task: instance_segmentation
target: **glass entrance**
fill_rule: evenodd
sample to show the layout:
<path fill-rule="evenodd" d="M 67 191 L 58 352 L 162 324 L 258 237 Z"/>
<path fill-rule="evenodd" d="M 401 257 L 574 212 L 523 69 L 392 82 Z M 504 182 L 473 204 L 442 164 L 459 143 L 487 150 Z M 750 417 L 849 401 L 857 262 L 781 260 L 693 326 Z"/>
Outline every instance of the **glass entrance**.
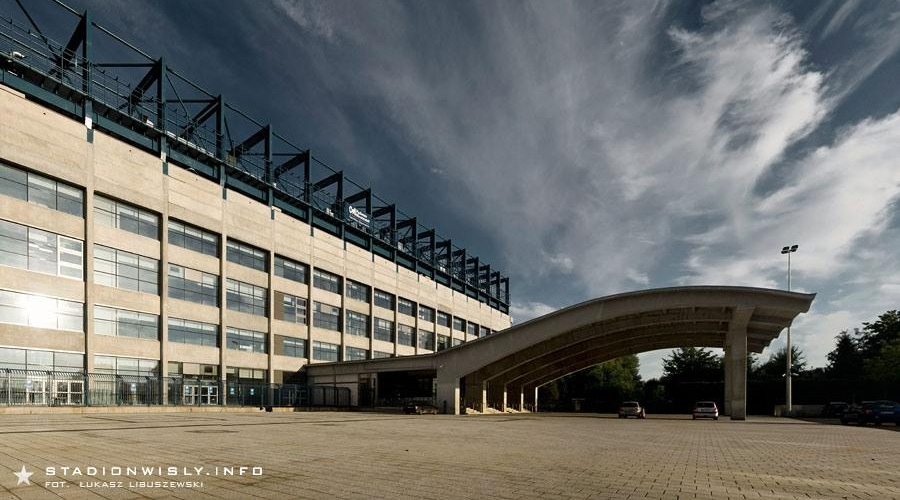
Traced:
<path fill-rule="evenodd" d="M 25 404 L 46 405 L 47 403 L 47 381 L 42 378 L 29 378 L 25 383 Z"/>
<path fill-rule="evenodd" d="M 52 396 L 54 405 L 81 405 L 83 402 L 83 391 L 84 385 L 83 381 L 77 380 L 56 380 L 53 387 L 54 390 Z"/>
<path fill-rule="evenodd" d="M 201 386 L 200 398 L 201 404 L 208 405 L 218 405 L 218 386 Z"/>

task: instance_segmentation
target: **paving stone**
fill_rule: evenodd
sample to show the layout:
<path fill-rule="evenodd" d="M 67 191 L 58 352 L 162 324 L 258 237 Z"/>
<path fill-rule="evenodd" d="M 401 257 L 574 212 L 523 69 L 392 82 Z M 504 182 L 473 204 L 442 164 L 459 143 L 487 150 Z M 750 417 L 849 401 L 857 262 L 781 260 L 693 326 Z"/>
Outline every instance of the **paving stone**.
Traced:
<path fill-rule="evenodd" d="M 380 413 L 221 413 L 212 417 L 201 414 L 0 415 L 0 499 L 263 498 L 419 499 L 518 498 L 664 498 L 681 499 L 900 498 L 900 434 L 895 427 L 873 428 L 846 427 L 760 417 L 744 422 L 698 421 L 672 416 L 630 422 L 601 415 L 565 415 L 543 414 L 457 416 L 406 416 Z M 107 467 L 106 474 L 61 477 L 62 467 Z M 112 475 L 111 467 L 163 467 L 163 472 Z M 202 482 L 202 486 L 139 487 L 132 482 Z M 17 486 L 14 474 L 24 465 L 33 473 L 31 486 Z M 96 481 L 122 481 L 124 488 L 85 485 Z M 262 468 L 262 476 L 238 472 L 240 466 Z M 66 487 L 45 486 L 46 481 L 66 480 Z M 57 477 L 46 477 L 45 467 L 57 467 Z M 178 474 L 169 476 L 168 467 L 178 467 Z"/>

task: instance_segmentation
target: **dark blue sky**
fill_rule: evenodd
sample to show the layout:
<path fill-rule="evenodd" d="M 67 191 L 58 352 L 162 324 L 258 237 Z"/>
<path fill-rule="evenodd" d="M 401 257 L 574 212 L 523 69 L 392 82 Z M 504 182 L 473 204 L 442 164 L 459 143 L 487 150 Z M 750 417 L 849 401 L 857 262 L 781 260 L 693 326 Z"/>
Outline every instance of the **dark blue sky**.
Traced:
<path fill-rule="evenodd" d="M 589 298 L 639 288 L 699 283 L 785 287 L 785 263 L 778 251 L 785 244 L 800 243 L 794 262 L 794 287 L 820 293 L 812 311 L 795 324 L 794 335 L 812 365 L 823 365 L 834 336 L 900 303 L 897 198 L 900 188 L 900 3 L 893 1 L 542 2 L 246 1 L 68 1 L 76 10 L 91 9 L 96 20 L 263 122 L 390 200 L 511 276 L 515 318 L 519 320 Z M 53 38 L 66 38 L 72 18 L 35 18 Z M 644 375 L 658 375 L 661 352 L 642 356 Z M 0 0 L 4 14 L 17 12 L 14 0 Z M 30 8 L 40 12 L 50 1 L 33 0 Z"/>

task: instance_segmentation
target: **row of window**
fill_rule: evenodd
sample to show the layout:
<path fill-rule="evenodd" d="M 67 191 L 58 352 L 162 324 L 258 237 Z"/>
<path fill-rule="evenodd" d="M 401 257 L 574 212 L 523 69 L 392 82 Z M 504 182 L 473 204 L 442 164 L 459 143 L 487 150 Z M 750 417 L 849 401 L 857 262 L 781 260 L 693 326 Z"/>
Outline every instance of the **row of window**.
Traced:
<path fill-rule="evenodd" d="M 67 213 L 83 217 L 84 207 L 84 193 L 82 189 L 30 172 L 0 163 L 0 194 L 13 197 Z M 159 239 L 159 215 L 133 205 L 97 194 L 94 198 L 94 218 L 100 224 L 154 239 Z M 220 235 L 170 218 L 168 222 L 168 239 L 171 244 L 214 257 L 219 257 Z M 226 246 L 226 257 L 228 261 L 264 272 L 268 270 L 267 251 L 233 239 L 228 239 Z M 308 267 L 304 264 L 275 255 L 275 274 L 300 283 L 307 283 Z M 339 294 L 343 293 L 342 277 L 316 268 L 313 274 L 313 286 Z M 346 294 L 349 298 L 369 303 L 371 287 L 348 279 Z M 63 260 L 58 259 L 61 268 L 51 271 L 51 263 L 38 264 L 35 270 L 73 277 L 80 277 L 81 260 L 72 258 L 71 264 L 78 267 L 68 269 L 63 274 Z M 375 289 L 375 306 L 394 310 L 395 298 L 392 294 Z M 417 313 L 416 303 L 399 297 L 396 301 L 398 313 L 415 317 Z M 435 310 L 422 305 L 418 310 L 419 319 L 435 323 Z M 450 317 L 447 313 L 437 312 L 437 322 L 443 326 L 450 326 Z M 13 266 L 21 266 L 20 257 L 8 256 Z M 77 240 L 70 240 L 78 243 L 79 255 L 83 245 Z M 5 257 L 0 252 L 0 260 Z"/>
<path fill-rule="evenodd" d="M 16 168 L 0 162 L 0 195 L 8 196 L 73 215 L 83 217 L 84 209 L 83 190 L 67 184 L 50 179 L 41 175 Z"/>
<path fill-rule="evenodd" d="M 0 290 L 0 323 L 19 325 L 60 330 L 83 332 L 84 325 L 83 310 L 83 303 L 79 302 L 4 290 Z"/>
<path fill-rule="evenodd" d="M 35 350 L 16 348 L 0 348 L 0 369 L 53 371 L 62 372 L 83 372 L 84 355 L 80 353 Z M 93 373 L 138 376 L 159 376 L 159 361 L 154 359 L 123 357 L 104 355 L 95 355 Z M 168 376 L 189 376 L 217 378 L 219 373 L 219 365 L 180 362 L 168 362 Z M 306 342 L 302 339 L 276 336 L 276 353 L 293 357 L 306 358 Z M 321 342 L 313 342 L 313 359 L 317 361 L 340 361 L 340 345 Z M 229 367 L 225 370 L 230 378 L 265 379 L 265 370 L 248 368 Z M 346 346 L 343 361 L 364 360 L 369 358 L 369 352 L 365 349 Z M 394 357 L 392 353 L 380 351 L 372 351 L 371 359 Z"/>
<path fill-rule="evenodd" d="M 53 233 L 6 221 L 0 220 L 0 264 L 56 275 L 82 279 L 83 242 Z M 102 245 L 95 245 L 94 268 L 94 281 L 99 284 L 129 290 L 155 294 L 158 292 L 158 260 Z M 218 308 L 218 276 L 169 263 L 168 274 L 169 278 L 168 293 L 170 297 Z M 228 279 L 227 308 L 256 315 L 267 315 L 267 289 Z M 417 308 L 420 319 L 450 327 L 450 315 L 402 298 L 397 299 L 397 312 L 415 317 Z M 290 296 L 277 297 L 276 302 L 282 303 L 286 321 L 306 323 L 306 300 Z M 288 279 L 305 281 L 307 268 L 303 265 L 278 256 L 276 262 L 276 273 Z M 340 276 L 316 268 L 314 272 L 314 286 L 340 294 L 342 285 Z M 321 305 L 317 310 L 320 314 L 315 326 L 340 331 L 340 314 L 334 307 Z M 348 279 L 347 296 L 355 300 L 369 302 L 370 287 Z M 394 295 L 375 289 L 375 304 L 393 309 Z M 350 318 L 348 312 L 348 326 L 352 326 L 354 335 L 361 331 L 368 332 L 368 324 L 363 325 L 360 318 Z M 485 336 L 488 329 L 469 322 L 468 334 Z M 453 318 L 453 328 L 465 332 L 465 321 L 459 318 Z M 204 242 L 203 235 L 198 235 L 196 241 Z M 248 255 L 257 255 L 251 251 Z"/>
<path fill-rule="evenodd" d="M 4 220 L 0 220 L 0 265 L 82 280 L 83 276 L 83 241 Z"/>

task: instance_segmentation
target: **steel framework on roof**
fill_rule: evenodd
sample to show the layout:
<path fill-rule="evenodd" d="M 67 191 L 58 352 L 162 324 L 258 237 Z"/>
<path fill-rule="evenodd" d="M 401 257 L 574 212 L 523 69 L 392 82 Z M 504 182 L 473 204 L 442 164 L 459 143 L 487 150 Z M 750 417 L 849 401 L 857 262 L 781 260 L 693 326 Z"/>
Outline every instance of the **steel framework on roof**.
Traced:
<path fill-rule="evenodd" d="M 160 156 L 165 171 L 173 164 L 220 183 L 225 197 L 228 189 L 240 192 L 300 220 L 507 313 L 509 309 L 509 278 L 412 217 L 345 177 L 343 170 L 336 170 L 274 131 L 272 125 L 260 123 L 227 102 L 221 94 L 210 93 L 167 65 L 163 58 L 154 58 L 92 20 L 90 12 L 79 12 L 58 0 L 52 0 L 53 7 L 77 17 L 77 25 L 64 45 L 47 38 L 21 0 L 14 0 L 29 26 L 18 24 L 11 14 L 0 16 L 0 81 L 39 102 L 86 123 L 88 141 L 92 141 L 94 127 Z M 109 51 L 128 54 L 134 62 L 98 57 L 99 41 L 116 46 Z"/>

